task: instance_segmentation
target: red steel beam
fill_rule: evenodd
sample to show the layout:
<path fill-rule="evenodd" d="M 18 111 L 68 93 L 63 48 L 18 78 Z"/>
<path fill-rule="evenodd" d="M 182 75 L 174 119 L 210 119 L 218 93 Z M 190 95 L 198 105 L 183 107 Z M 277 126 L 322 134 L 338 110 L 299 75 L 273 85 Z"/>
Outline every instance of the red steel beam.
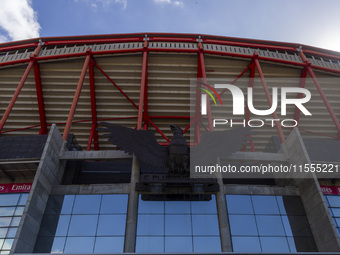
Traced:
<path fill-rule="evenodd" d="M 198 54 L 198 78 L 201 78 L 203 83 L 206 84 L 207 84 L 207 80 L 205 64 L 204 57 L 204 51 L 203 46 L 201 42 L 198 42 L 199 53 Z M 208 127 L 210 132 L 213 131 L 213 127 L 211 109 L 210 100 L 207 100 L 207 111 Z"/>
<path fill-rule="evenodd" d="M 46 115 L 44 101 L 42 87 L 40 70 L 39 65 L 37 62 L 34 62 L 34 71 L 36 88 L 37 98 L 38 105 L 39 111 L 40 122 L 41 128 L 39 132 L 39 135 L 48 133 L 47 126 Z"/>
<path fill-rule="evenodd" d="M 75 94 L 73 100 L 71 108 L 69 114 L 68 119 L 66 123 L 63 135 L 63 140 L 66 141 L 67 141 L 69 133 L 73 119 L 76 109 L 85 78 L 88 67 L 90 62 L 91 56 L 91 51 L 89 48 L 87 51 L 87 55 L 85 59 L 81 74 L 79 80 Z"/>
<path fill-rule="evenodd" d="M 140 95 L 139 99 L 138 114 L 137 126 L 137 130 L 141 130 L 143 127 L 143 113 L 145 93 L 145 87 L 147 82 L 146 80 L 147 74 L 148 54 L 148 44 L 147 40 L 144 41 L 143 54 L 142 69 L 141 78 Z"/>
<path fill-rule="evenodd" d="M 99 150 L 98 137 L 98 133 L 97 129 L 98 125 L 97 118 L 96 99 L 95 88 L 94 69 L 94 63 L 93 65 L 94 60 L 92 59 L 89 64 L 89 81 L 90 87 L 91 105 L 92 125 L 88 144 L 91 145 L 87 147 L 87 150 L 90 150 L 92 141 L 93 139 L 94 146 L 94 150 Z"/>
<path fill-rule="evenodd" d="M 36 58 L 39 53 L 41 49 L 41 45 L 38 45 L 36 49 L 34 54 L 30 57 L 30 61 L 26 69 L 12 98 L 0 122 L 0 132 L 1 132 L 8 118 L 10 113 L 12 110 L 15 103 L 30 72 L 36 60 Z"/>
<path fill-rule="evenodd" d="M 307 69 L 305 68 L 301 71 L 300 80 L 300 88 L 305 88 L 306 79 L 307 75 Z M 295 106 L 294 113 L 294 120 L 298 123 L 300 118 L 300 114 L 301 112 L 297 106 Z M 297 98 L 302 98 L 303 96 L 303 94 L 302 93 L 298 93 Z"/>
<path fill-rule="evenodd" d="M 158 131 L 165 140 L 167 140 L 167 142 L 170 142 L 170 139 L 159 129 L 151 119 L 148 120 L 153 127 Z"/>
<path fill-rule="evenodd" d="M 254 55 L 254 61 L 260 77 L 261 78 L 261 82 L 264 89 L 269 106 L 270 108 L 272 105 L 272 100 L 266 83 L 265 78 L 263 74 L 261 66 L 259 62 L 258 55 L 256 52 Z M 281 143 L 283 143 L 285 142 L 285 138 L 280 124 L 278 121 L 275 121 L 276 128 L 278 132 L 280 139 Z M 278 119 L 276 112 L 274 111 L 272 114 L 272 115 L 274 119 Z"/>
<path fill-rule="evenodd" d="M 149 118 L 148 113 L 148 62 L 146 63 L 145 72 L 145 82 L 144 87 L 145 85 L 144 92 L 144 107 L 143 116 L 144 126 L 144 130 L 148 130 L 148 122 Z M 143 50 L 147 52 L 147 48 L 146 48 Z M 154 123 L 151 121 L 150 119 L 150 123 Z M 147 43 L 146 46 L 144 47 L 147 47 Z M 163 134 L 162 132 L 159 133 Z M 144 52 L 143 53 L 144 55 Z"/>
<path fill-rule="evenodd" d="M 114 86 L 118 89 L 131 104 L 137 109 L 138 109 L 138 106 L 134 103 L 132 99 L 130 99 L 128 95 L 111 79 L 104 71 L 103 69 L 99 67 L 99 65 L 95 62 L 92 63 L 101 71 L 101 72 Z"/>
<path fill-rule="evenodd" d="M 338 132 L 338 139 L 336 140 L 340 140 L 340 125 L 339 121 L 332 108 L 324 92 L 315 75 L 310 63 L 306 58 L 303 52 L 301 51 L 300 50 L 300 55 L 305 64 L 308 71 L 308 72 L 313 80 L 314 83 L 325 105 L 336 127 Z"/>

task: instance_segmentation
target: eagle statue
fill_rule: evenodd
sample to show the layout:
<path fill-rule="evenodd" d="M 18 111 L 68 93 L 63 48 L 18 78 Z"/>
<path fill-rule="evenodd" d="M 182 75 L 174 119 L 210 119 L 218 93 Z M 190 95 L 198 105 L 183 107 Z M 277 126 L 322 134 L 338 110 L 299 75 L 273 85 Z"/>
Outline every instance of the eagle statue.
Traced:
<path fill-rule="evenodd" d="M 100 125 L 106 127 L 96 129 L 106 133 L 103 136 L 108 138 L 109 141 L 121 150 L 134 155 L 147 164 L 155 167 L 164 168 L 168 168 L 168 175 L 188 175 L 190 171 L 190 162 L 196 165 L 201 164 L 216 164 L 217 157 L 225 157 L 241 149 L 249 138 L 251 131 L 249 127 L 231 129 L 223 131 L 205 132 L 201 135 L 200 143 L 196 146 L 189 146 L 183 134 L 182 129 L 174 125 L 169 125 L 174 135 L 167 146 L 161 146 L 157 141 L 153 131 L 145 130 L 137 130 L 118 125 L 105 122 L 101 122 Z"/>

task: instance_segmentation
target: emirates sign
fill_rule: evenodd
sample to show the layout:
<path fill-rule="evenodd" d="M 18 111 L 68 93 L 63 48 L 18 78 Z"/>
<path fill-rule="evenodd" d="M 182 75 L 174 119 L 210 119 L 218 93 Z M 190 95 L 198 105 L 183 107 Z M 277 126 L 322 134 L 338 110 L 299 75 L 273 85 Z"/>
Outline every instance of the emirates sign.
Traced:
<path fill-rule="evenodd" d="M 11 184 L 0 184 L 0 193 L 29 193 L 31 189 L 32 185 L 32 183 L 13 183 Z"/>

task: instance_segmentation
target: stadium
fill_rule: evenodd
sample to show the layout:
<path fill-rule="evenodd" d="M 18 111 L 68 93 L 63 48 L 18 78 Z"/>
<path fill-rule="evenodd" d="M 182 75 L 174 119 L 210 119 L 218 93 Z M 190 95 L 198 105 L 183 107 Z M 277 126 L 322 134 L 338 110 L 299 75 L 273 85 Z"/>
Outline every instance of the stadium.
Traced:
<path fill-rule="evenodd" d="M 113 253 L 189 253 L 212 254 L 224 253 L 313 254 L 332 254 L 340 252 L 340 186 L 339 178 L 340 128 L 340 53 L 300 44 L 194 34 L 143 33 L 108 35 L 39 38 L 0 44 L 0 254 L 67 253 Z M 191 149 L 203 142 L 204 133 L 214 134 L 242 126 L 250 126 L 255 132 L 248 135 L 247 142 L 235 150 L 228 150 L 240 140 L 236 136 L 226 141 L 219 163 L 236 161 L 238 165 L 254 165 L 274 169 L 273 165 L 290 166 L 295 172 L 276 173 L 265 177 L 248 175 L 233 177 L 226 175 L 195 179 L 180 175 L 171 176 L 166 168 L 159 168 L 119 149 L 125 146 L 109 142 L 102 128 L 102 122 L 119 125 L 136 131 L 154 133 L 158 144 L 165 148 L 170 145 L 173 134 L 170 125 L 180 127 Z M 120 138 L 134 140 L 127 132 Z"/>

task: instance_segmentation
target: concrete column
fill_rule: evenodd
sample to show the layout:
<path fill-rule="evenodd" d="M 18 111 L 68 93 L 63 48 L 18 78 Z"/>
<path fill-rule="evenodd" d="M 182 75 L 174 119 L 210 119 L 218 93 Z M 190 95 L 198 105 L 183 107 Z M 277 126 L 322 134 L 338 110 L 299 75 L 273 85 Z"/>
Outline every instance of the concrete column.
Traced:
<path fill-rule="evenodd" d="M 336 229 L 334 223 L 323 195 L 317 178 L 316 178 L 315 174 L 309 174 L 305 176 L 298 176 L 302 178 L 296 178 L 292 181 L 298 189 L 302 200 L 316 245 L 319 252 L 340 252 L 340 239 Z M 298 129 L 294 128 L 284 144 L 284 149 L 288 154 L 290 163 L 297 165 L 311 164 L 310 159 Z"/>
<path fill-rule="evenodd" d="M 64 144 L 61 136 L 56 126 L 57 125 L 52 125 L 37 170 L 28 199 L 12 248 L 12 253 L 33 253 L 34 248 L 39 231 L 41 222 L 44 214 L 47 202 L 53 185 L 57 185 L 61 183 L 64 169 L 63 164 L 60 163 L 59 156 L 61 150 Z"/>
<path fill-rule="evenodd" d="M 139 194 L 136 190 L 135 188 L 136 184 L 139 180 L 140 174 L 140 167 L 138 158 L 135 156 L 133 156 L 131 175 L 130 190 L 128 204 L 127 220 L 126 225 L 125 241 L 124 248 L 124 252 L 128 252 L 132 253 L 135 252 L 136 240 L 137 227 L 138 209 Z"/>
<path fill-rule="evenodd" d="M 219 192 L 216 193 L 216 199 L 217 211 L 219 223 L 219 227 L 221 242 L 221 246 L 222 252 L 233 252 L 232 247 L 231 236 L 227 211 L 226 199 L 224 189 L 223 179 L 221 173 L 220 173 L 216 176 L 219 186 Z"/>

